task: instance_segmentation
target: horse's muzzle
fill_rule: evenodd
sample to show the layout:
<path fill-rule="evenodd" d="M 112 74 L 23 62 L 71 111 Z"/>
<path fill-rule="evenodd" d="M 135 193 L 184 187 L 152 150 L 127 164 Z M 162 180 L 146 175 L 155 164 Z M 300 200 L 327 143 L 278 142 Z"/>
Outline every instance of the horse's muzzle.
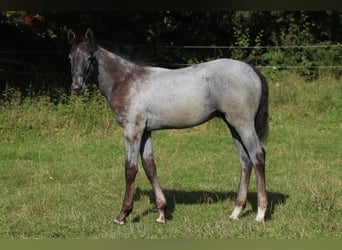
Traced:
<path fill-rule="evenodd" d="M 78 77 L 78 79 L 73 79 L 73 84 L 72 82 L 71 89 L 77 94 L 82 94 L 85 88 L 85 83 L 82 78 L 83 77 Z"/>

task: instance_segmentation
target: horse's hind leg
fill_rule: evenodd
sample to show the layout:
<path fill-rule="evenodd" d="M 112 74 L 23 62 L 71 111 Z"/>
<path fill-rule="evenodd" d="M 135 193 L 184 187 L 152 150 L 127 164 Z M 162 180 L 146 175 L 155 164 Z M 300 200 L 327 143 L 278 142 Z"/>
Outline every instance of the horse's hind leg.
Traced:
<path fill-rule="evenodd" d="M 255 220 L 258 222 L 263 222 L 264 220 L 265 215 L 268 203 L 266 190 L 265 175 L 265 161 L 266 153 L 264 149 L 265 148 L 262 148 L 262 152 L 258 152 L 256 155 L 256 159 L 257 159 L 256 163 L 254 165 L 256 170 L 256 174 L 258 190 L 258 212 Z"/>
<path fill-rule="evenodd" d="M 256 133 L 254 128 L 254 124 L 251 126 L 237 129 L 243 144 L 247 151 L 250 159 L 255 169 L 257 185 L 258 212 L 255 220 L 258 222 L 263 222 L 268 203 L 267 198 L 266 190 L 265 173 L 265 151 L 262 147 Z"/>
<path fill-rule="evenodd" d="M 240 160 L 241 168 L 241 174 L 239 188 L 236 200 L 235 207 L 231 215 L 230 214 L 230 219 L 235 220 L 237 220 L 239 215 L 246 205 L 248 188 L 250 177 L 251 176 L 252 164 L 250 160 L 248 155 L 245 150 L 239 139 L 235 138 L 234 137 L 234 141 L 236 146 L 238 150 Z"/>
<path fill-rule="evenodd" d="M 247 122 L 239 127 L 234 127 L 239 136 L 241 146 L 238 143 L 238 147 L 240 154 L 241 158 L 242 147 L 247 151 L 249 158 L 253 165 L 255 169 L 256 175 L 258 199 L 258 212 L 255 220 L 259 222 L 263 222 L 268 203 L 267 198 L 266 190 L 265 173 L 265 151 L 262 147 L 255 131 L 254 126 L 254 122 L 249 123 Z M 237 205 L 232 214 L 233 218 L 242 210 L 237 199 Z M 240 189 L 242 184 L 242 191 L 244 188 L 247 184 L 245 180 L 241 180 L 240 185 Z M 247 159 L 242 159 L 242 167 L 248 163 Z M 248 170 L 245 175 L 242 170 L 241 178 L 247 178 Z M 240 195 L 243 196 L 246 191 L 239 192 L 241 191 L 239 189 L 238 200 Z M 247 154 L 242 154 L 244 156 Z"/>
<path fill-rule="evenodd" d="M 158 214 L 157 222 L 160 223 L 165 223 L 165 216 L 166 200 L 157 178 L 156 171 L 156 167 L 153 155 L 152 148 L 152 142 L 151 133 L 149 132 L 145 132 L 142 141 L 140 150 L 143 168 L 152 186 L 155 195 Z"/>

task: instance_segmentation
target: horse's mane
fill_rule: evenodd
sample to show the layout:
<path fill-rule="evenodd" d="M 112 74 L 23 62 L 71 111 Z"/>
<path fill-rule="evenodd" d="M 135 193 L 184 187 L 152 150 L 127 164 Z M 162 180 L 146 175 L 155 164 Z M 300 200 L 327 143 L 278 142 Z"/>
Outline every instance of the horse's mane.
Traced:
<path fill-rule="evenodd" d="M 112 42 L 110 42 L 102 40 L 95 39 L 95 44 L 99 46 L 112 53 L 117 54 L 118 52 L 118 47 L 120 47 L 116 45 Z"/>
<path fill-rule="evenodd" d="M 127 58 L 127 56 L 121 55 L 118 51 L 118 47 L 120 46 L 114 46 L 113 42 L 110 42 L 102 40 L 95 39 L 94 42 L 95 49 L 98 45 L 99 46 L 112 53 L 124 58 Z M 87 42 L 87 39 L 82 35 L 77 35 L 75 38 L 76 45 L 77 44 L 79 44 L 83 42 Z"/>
<path fill-rule="evenodd" d="M 121 45 L 106 41 L 102 40 L 95 39 L 95 44 L 108 51 L 118 56 L 135 64 L 142 66 L 146 66 L 148 65 L 141 57 L 137 56 L 137 53 L 132 52 L 132 46 Z"/>

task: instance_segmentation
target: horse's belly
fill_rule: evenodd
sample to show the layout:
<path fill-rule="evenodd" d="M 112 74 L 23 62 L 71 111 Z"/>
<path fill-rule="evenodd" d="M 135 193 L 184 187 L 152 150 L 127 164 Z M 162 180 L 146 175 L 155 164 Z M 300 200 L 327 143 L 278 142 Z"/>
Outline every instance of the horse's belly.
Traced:
<path fill-rule="evenodd" d="M 210 119 L 215 111 L 214 108 L 211 108 L 210 105 L 201 103 L 188 103 L 188 105 L 163 105 L 166 107 L 159 107 L 149 114 L 147 121 L 147 127 L 150 129 L 176 128 L 182 128 L 191 127 L 202 123 Z"/>

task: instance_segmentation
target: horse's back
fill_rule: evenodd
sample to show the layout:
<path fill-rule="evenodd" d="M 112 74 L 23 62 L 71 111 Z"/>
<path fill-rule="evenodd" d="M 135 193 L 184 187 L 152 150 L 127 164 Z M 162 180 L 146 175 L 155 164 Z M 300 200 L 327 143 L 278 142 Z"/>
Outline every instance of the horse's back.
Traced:
<path fill-rule="evenodd" d="M 188 84 L 193 84 L 194 88 L 193 91 L 198 95 L 202 94 L 205 98 L 209 98 L 211 103 L 215 103 L 217 109 L 221 112 L 235 114 L 241 116 L 251 117 L 253 113 L 256 113 L 257 111 L 261 96 L 261 79 L 255 71 L 253 67 L 246 63 L 236 60 L 224 58 L 199 64 L 179 70 L 180 75 L 186 76 L 191 75 L 194 82 Z"/>
<path fill-rule="evenodd" d="M 252 67 L 245 63 L 230 59 L 219 59 L 203 63 L 188 67 L 174 70 L 170 70 L 159 68 L 151 68 L 151 74 L 144 84 L 145 86 L 141 90 L 141 96 L 146 107 L 154 121 L 158 120 L 158 123 L 171 125 L 169 127 L 181 127 L 201 123 L 210 118 L 212 114 L 218 111 L 227 114 L 233 119 L 242 119 L 243 121 L 252 116 L 257 112 L 261 94 L 260 80 Z"/>

